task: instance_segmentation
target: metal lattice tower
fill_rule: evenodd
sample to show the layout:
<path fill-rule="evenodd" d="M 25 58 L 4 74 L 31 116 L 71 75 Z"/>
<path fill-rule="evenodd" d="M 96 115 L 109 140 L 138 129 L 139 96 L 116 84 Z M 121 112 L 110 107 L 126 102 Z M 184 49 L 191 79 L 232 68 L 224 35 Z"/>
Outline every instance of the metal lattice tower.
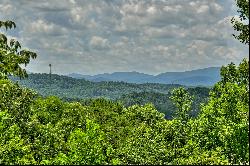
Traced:
<path fill-rule="evenodd" d="M 51 76 L 52 72 L 51 69 L 52 65 L 50 64 L 49 63 L 50 70 L 50 74 L 49 72 L 50 76 L 50 82 L 51 80 Z"/>

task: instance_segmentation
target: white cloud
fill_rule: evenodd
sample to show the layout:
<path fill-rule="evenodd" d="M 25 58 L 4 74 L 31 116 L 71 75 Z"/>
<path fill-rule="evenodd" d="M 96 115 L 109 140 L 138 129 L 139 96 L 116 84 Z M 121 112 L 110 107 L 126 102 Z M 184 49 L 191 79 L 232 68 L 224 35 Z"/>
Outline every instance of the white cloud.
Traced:
<path fill-rule="evenodd" d="M 248 56 L 248 48 L 243 45 L 232 37 L 234 31 L 230 22 L 231 17 L 235 15 L 235 5 L 233 0 L 184 0 L 151 0 L 145 1 L 137 0 L 103 1 L 93 0 L 89 1 L 73 0 L 52 0 L 54 1 L 43 0 L 36 2 L 28 0 L 8 1 L 10 0 L 0 0 L 0 6 L 1 14 L 0 19 L 4 20 L 11 19 L 17 23 L 17 30 L 8 31 L 8 35 L 16 38 L 21 41 L 22 45 L 38 52 L 38 58 L 34 64 L 33 61 L 28 69 L 43 72 L 48 70 L 41 64 L 58 63 L 58 73 L 81 72 L 84 74 L 92 74 L 117 71 L 130 71 L 135 70 L 154 74 L 167 71 L 177 71 L 203 67 L 224 65 L 233 61 L 238 62 L 244 57 Z M 80 65 L 67 65 L 70 63 L 76 63 Z"/>
<path fill-rule="evenodd" d="M 151 14 L 155 14 L 157 11 L 155 7 L 154 6 L 150 6 L 147 10 L 148 13 Z"/>
<path fill-rule="evenodd" d="M 44 20 L 38 19 L 40 20 L 37 20 L 31 23 L 28 27 L 31 27 L 27 30 L 29 30 L 29 33 L 47 33 L 45 34 L 54 33 L 52 32 L 56 31 L 55 25 L 50 23 L 46 23 Z"/>
<path fill-rule="evenodd" d="M 99 36 L 93 36 L 91 39 L 89 45 L 90 43 L 90 46 L 96 49 L 102 49 L 109 48 L 109 43 L 108 39 L 103 38 Z"/>
<path fill-rule="evenodd" d="M 0 4 L 1 13 L 2 12 L 6 14 L 9 14 L 11 11 L 17 9 L 14 7 L 10 4 L 4 4 L 6 5 Z"/>
<path fill-rule="evenodd" d="M 202 5 L 197 9 L 197 13 L 207 13 L 209 9 L 209 6 L 207 5 Z"/>
<path fill-rule="evenodd" d="M 182 8 L 182 6 L 180 5 L 173 5 L 169 6 L 164 6 L 163 10 L 167 12 L 179 12 Z"/>

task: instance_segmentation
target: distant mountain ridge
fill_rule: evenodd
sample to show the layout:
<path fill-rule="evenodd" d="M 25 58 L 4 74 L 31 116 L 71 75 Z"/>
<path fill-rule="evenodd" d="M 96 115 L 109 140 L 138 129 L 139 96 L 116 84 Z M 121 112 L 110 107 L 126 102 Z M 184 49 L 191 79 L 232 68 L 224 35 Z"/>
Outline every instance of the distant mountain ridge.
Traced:
<path fill-rule="evenodd" d="M 156 75 L 157 76 L 137 72 L 133 71 L 134 72 L 115 72 L 110 74 L 108 73 L 93 75 L 94 76 L 88 75 L 84 75 L 76 73 L 74 73 L 66 75 L 67 76 L 78 79 L 84 79 L 95 82 L 108 81 L 117 81 L 121 82 L 122 81 L 124 82 L 141 84 L 142 83 L 151 83 L 172 84 L 179 84 L 189 86 L 211 86 L 213 85 L 220 80 L 220 67 L 208 67 L 210 68 L 206 68 L 188 71 L 180 72 L 167 72 Z"/>

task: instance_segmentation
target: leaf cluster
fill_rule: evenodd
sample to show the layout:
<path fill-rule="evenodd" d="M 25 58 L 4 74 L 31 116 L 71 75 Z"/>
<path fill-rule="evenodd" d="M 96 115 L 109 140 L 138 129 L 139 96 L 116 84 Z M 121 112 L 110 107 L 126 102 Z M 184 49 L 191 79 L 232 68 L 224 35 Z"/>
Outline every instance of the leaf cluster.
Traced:
<path fill-rule="evenodd" d="M 6 36 L 4 34 L 0 33 L 0 78 L 7 78 L 7 76 L 11 75 L 18 76 L 21 78 L 27 77 L 27 73 L 25 69 L 22 69 L 21 65 L 25 65 L 25 66 L 29 63 L 31 58 L 33 59 L 37 57 L 37 54 L 28 50 L 25 49 L 21 50 L 21 45 L 17 40 L 13 39 L 12 38 L 9 42 Z M 5 27 L 6 30 L 11 29 L 16 27 L 15 23 L 12 21 L 0 21 L 0 28 Z"/>

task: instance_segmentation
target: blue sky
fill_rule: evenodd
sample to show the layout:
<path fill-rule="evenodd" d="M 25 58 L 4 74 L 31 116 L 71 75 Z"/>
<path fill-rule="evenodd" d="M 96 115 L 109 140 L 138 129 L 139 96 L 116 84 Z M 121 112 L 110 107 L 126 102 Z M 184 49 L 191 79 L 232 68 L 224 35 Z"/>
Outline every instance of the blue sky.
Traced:
<path fill-rule="evenodd" d="M 232 37 L 233 30 L 230 19 L 237 14 L 234 0 L 132 0 L 41 0 L 37 1 L 27 0 L 0 0 L 0 19 L 5 20 L 9 19 L 14 21 L 18 25 L 15 30 L 7 31 L 8 37 L 18 39 L 22 44 L 23 48 L 28 48 L 38 53 L 38 58 L 30 63 L 27 68 L 31 72 L 49 72 L 48 64 L 52 64 L 53 72 L 59 74 L 67 74 L 72 72 L 84 74 L 90 74 L 109 73 L 119 71 L 136 71 L 151 74 L 157 74 L 170 71 L 182 71 L 208 67 L 220 66 L 225 65 L 231 62 L 238 64 L 244 57 L 248 57 L 248 45 L 243 45 Z M 3 29 L 2 32 L 6 33 Z"/>

